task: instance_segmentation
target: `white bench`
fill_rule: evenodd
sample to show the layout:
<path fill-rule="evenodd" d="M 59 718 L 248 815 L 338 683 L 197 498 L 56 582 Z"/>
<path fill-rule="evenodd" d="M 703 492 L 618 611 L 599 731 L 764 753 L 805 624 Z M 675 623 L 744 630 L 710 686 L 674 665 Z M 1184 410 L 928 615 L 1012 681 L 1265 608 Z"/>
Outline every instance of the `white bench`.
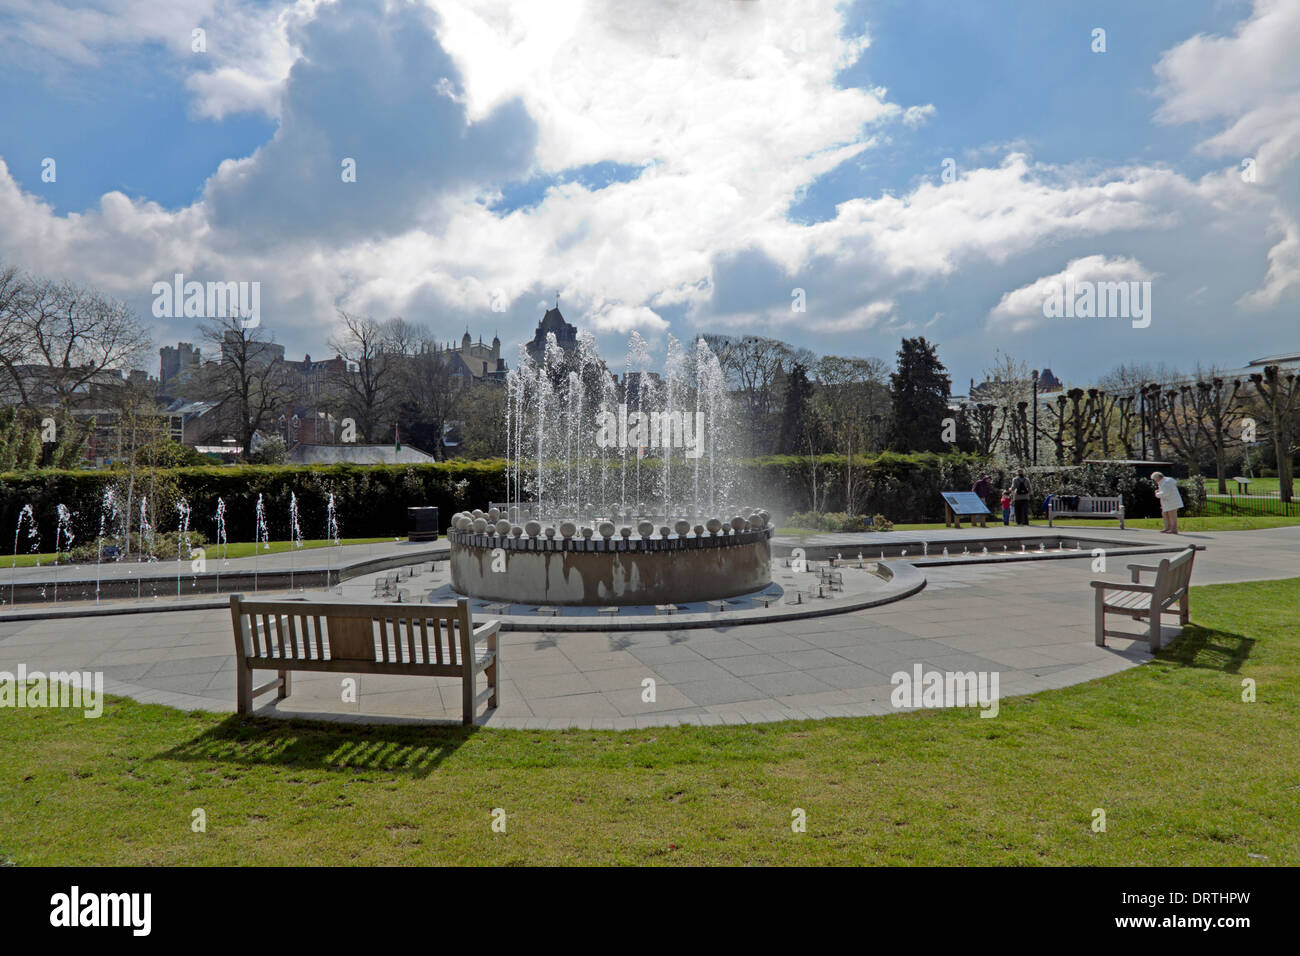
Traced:
<path fill-rule="evenodd" d="M 1118 518 L 1120 530 L 1125 528 L 1125 511 L 1122 496 L 1067 496 L 1078 498 L 1077 508 L 1064 508 L 1059 496 L 1053 495 L 1047 510 L 1049 527 L 1052 527 L 1054 518 L 1063 517 Z"/>
<path fill-rule="evenodd" d="M 1123 615 L 1139 621 L 1145 620 L 1148 625 L 1146 638 L 1153 652 L 1161 646 L 1161 620 L 1163 615 L 1178 613 L 1180 626 L 1186 626 L 1189 620 L 1188 598 L 1195 551 L 1195 546 L 1190 546 L 1174 558 L 1161 560 L 1157 566 L 1132 564 L 1127 566 L 1131 573 L 1131 583 L 1096 581 L 1089 582 L 1095 591 L 1095 644 L 1103 647 L 1107 636 L 1123 637 L 1133 639 L 1142 637 L 1129 632 L 1106 630 L 1104 617 L 1109 613 Z M 1156 573 L 1152 584 L 1139 583 L 1143 571 Z"/>
<path fill-rule="evenodd" d="M 462 723 L 472 724 L 477 706 L 485 697 L 489 708 L 497 707 L 500 670 L 498 647 L 499 621 L 490 621 L 474 628 L 468 599 L 459 599 L 455 604 L 411 606 L 280 601 L 245 601 L 239 593 L 230 597 L 237 663 L 237 707 L 239 714 L 251 713 L 254 698 L 276 689 L 281 700 L 290 694 L 290 671 L 305 671 L 426 676 L 459 676 L 462 680 Z M 259 686 L 252 685 L 253 670 L 277 670 L 277 678 Z M 478 673 L 486 673 L 487 687 L 481 695 L 474 692 Z"/>

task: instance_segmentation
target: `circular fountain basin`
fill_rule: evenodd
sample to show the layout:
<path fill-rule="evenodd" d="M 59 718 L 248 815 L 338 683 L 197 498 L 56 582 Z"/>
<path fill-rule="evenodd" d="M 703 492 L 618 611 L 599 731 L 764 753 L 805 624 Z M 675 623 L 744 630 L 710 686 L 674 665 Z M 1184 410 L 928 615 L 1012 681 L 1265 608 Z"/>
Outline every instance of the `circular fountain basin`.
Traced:
<path fill-rule="evenodd" d="M 760 529 L 728 530 L 724 533 L 659 537 L 600 539 L 526 537 L 457 531 L 449 532 L 452 588 L 470 597 L 520 604 L 555 605 L 649 605 L 685 603 L 733 597 L 761 590 L 771 583 L 771 542 L 772 525 Z"/>

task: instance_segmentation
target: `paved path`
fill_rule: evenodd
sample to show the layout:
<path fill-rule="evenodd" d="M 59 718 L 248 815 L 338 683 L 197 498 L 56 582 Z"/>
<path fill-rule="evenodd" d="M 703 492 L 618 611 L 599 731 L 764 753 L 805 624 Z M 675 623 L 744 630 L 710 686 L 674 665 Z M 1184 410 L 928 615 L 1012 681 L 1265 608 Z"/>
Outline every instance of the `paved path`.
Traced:
<path fill-rule="evenodd" d="M 536 728 L 625 728 L 684 723 L 717 724 L 890 712 L 890 676 L 920 663 L 925 670 L 998 672 L 1002 697 L 1072 684 L 1117 672 L 1148 658 L 1145 643 L 1111 639 L 1111 648 L 1096 648 L 1092 640 L 1091 555 L 1079 559 L 926 568 L 929 584 L 921 594 L 884 607 L 802 621 L 694 630 L 609 633 L 502 634 L 502 706 L 481 722 L 491 726 Z M 93 629 L 75 621 L 12 622 L 0 626 L 0 670 L 101 670 L 109 692 L 186 709 L 233 711 L 235 680 L 229 614 L 221 610 L 96 619 Z M 459 718 L 459 681 L 361 676 L 357 704 L 340 701 L 340 675 L 295 674 L 293 696 L 265 712 L 324 715 L 340 719 Z M 1300 576 L 1300 527 L 1264 531 L 1184 535 L 1209 549 L 1197 555 L 1194 584 Z M 1109 576 L 1125 580 L 1123 557 L 1108 566 Z M 655 701 L 643 701 L 643 681 L 654 680 Z"/>

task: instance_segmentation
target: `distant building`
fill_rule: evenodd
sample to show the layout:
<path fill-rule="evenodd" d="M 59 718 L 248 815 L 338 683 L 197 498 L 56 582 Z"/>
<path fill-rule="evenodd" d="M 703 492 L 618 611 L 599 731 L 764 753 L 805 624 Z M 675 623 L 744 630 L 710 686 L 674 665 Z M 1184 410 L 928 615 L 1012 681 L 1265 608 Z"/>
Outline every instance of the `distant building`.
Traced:
<path fill-rule="evenodd" d="M 347 371 L 347 362 L 340 356 L 320 361 L 313 361 L 310 354 L 306 354 L 302 361 L 284 361 L 283 366 L 291 387 L 299 397 L 314 402 L 319 401 L 326 391 L 331 379 Z"/>
<path fill-rule="evenodd" d="M 200 351 L 192 343 L 181 342 L 174 346 L 163 346 L 160 350 L 160 373 L 159 380 L 160 386 L 165 387 L 169 381 L 183 371 L 192 368 L 197 368 L 200 364 Z"/>
<path fill-rule="evenodd" d="M 452 376 L 456 378 L 461 386 L 479 382 L 505 382 L 507 367 L 501 356 L 501 342 L 495 335 L 490 345 L 485 345 L 480 338 L 475 344 L 467 329 L 458 348 L 448 344 L 440 353 L 450 366 Z"/>
<path fill-rule="evenodd" d="M 565 351 L 570 351 L 576 348 L 578 343 L 576 327 L 565 320 L 559 310 L 558 306 L 547 310 L 540 322 L 531 341 L 526 345 L 527 353 L 533 361 L 540 364 L 544 360 L 547 337 L 551 332 L 555 335 L 558 346 Z"/>
<path fill-rule="evenodd" d="M 284 361 L 285 351 L 284 346 L 276 343 L 249 339 L 246 344 L 247 358 L 250 364 L 268 364 Z M 221 362 L 231 362 L 241 347 L 238 332 L 228 331 L 224 334 L 221 350 Z"/>

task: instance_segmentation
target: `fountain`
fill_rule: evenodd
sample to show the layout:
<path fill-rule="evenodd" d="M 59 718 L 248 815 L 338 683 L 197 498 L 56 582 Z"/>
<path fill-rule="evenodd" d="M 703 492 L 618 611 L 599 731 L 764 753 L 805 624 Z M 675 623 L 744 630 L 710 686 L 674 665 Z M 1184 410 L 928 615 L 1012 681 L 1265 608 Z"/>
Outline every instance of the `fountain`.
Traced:
<path fill-rule="evenodd" d="M 223 498 L 218 497 L 214 520 L 216 524 L 216 538 L 220 551 L 220 562 L 217 567 L 216 576 L 216 592 L 220 594 L 220 568 L 226 563 L 227 543 L 227 537 L 225 517 L 225 504 Z"/>
<path fill-rule="evenodd" d="M 299 524 L 299 514 L 296 493 L 291 492 L 289 511 L 290 545 L 290 591 L 292 591 L 296 556 L 296 550 L 303 548 L 303 540 Z"/>
<path fill-rule="evenodd" d="M 66 505 L 60 503 L 56 507 L 57 518 L 53 578 L 53 593 L 54 603 L 58 602 L 58 568 L 60 556 L 65 549 L 70 552 L 74 538 L 71 528 L 72 514 Z"/>
<path fill-rule="evenodd" d="M 118 516 L 116 498 L 113 487 L 105 488 L 102 498 L 101 509 L 101 517 L 99 525 L 97 541 L 96 582 L 96 604 L 100 599 L 101 577 L 103 550 L 103 542 L 106 527 L 111 531 L 113 524 Z M 115 560 L 121 560 L 121 550 L 119 547 Z"/>
<path fill-rule="evenodd" d="M 182 560 L 189 555 L 189 523 L 192 509 L 183 498 L 178 500 L 176 506 L 178 513 L 177 551 L 177 598 L 181 597 Z"/>
<path fill-rule="evenodd" d="M 337 518 L 335 501 L 333 493 L 329 493 L 327 501 L 326 522 L 326 540 L 333 542 L 341 568 L 342 560 L 339 524 Z M 326 589 L 330 588 L 330 566 L 327 558 Z"/>
<path fill-rule="evenodd" d="M 663 376 L 652 375 L 649 347 L 637 332 L 631 335 L 619 383 L 596 352 L 594 337 L 584 331 L 573 351 L 564 351 L 550 334 L 539 362 L 521 348 L 518 365 L 507 374 L 507 436 L 506 502 L 453 515 L 450 528 L 452 587 L 461 594 L 502 601 L 554 605 L 639 605 L 681 603 L 730 597 L 762 589 L 771 583 L 770 514 L 737 504 L 726 383 L 717 358 L 701 338 L 690 351 L 669 335 Z"/>
<path fill-rule="evenodd" d="M 22 523 L 27 521 L 27 539 L 30 543 L 29 554 L 40 554 L 40 530 L 36 525 L 36 514 L 31 509 L 31 505 L 22 505 L 22 511 L 18 511 L 18 524 L 13 530 L 13 562 L 9 567 L 9 605 L 14 603 L 14 589 L 16 589 L 18 569 L 18 537 L 22 532 Z M 35 563 L 40 564 L 39 556 Z"/>
<path fill-rule="evenodd" d="M 266 520 L 263 496 L 260 492 L 256 503 L 255 516 L 254 568 L 254 592 L 257 592 L 258 572 L 258 560 L 260 551 L 263 546 L 270 551 L 269 532 Z"/>

